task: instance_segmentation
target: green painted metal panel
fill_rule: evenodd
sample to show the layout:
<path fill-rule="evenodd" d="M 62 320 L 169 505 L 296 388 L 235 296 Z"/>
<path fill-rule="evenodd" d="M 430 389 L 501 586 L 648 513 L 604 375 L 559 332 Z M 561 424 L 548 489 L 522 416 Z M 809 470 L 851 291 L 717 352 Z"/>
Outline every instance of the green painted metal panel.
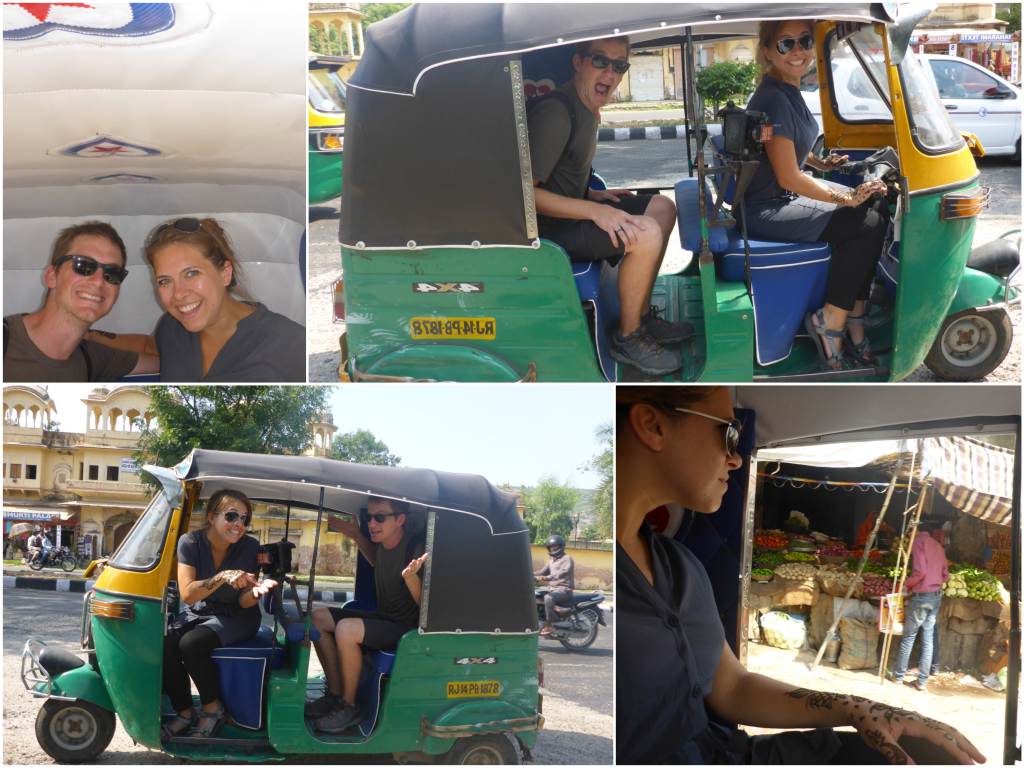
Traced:
<path fill-rule="evenodd" d="M 908 211 L 904 211 L 901 229 L 899 283 L 900 289 L 897 296 L 894 335 L 895 342 L 892 354 L 890 380 L 897 381 L 905 378 L 923 362 L 948 314 L 962 277 L 972 244 L 976 218 L 940 222 L 940 200 L 944 193 L 912 197 Z M 964 190 L 977 187 L 975 182 L 964 186 Z"/>
<path fill-rule="evenodd" d="M 406 371 L 425 370 L 433 371 L 432 377 L 440 381 L 472 381 L 486 383 L 516 383 L 523 376 L 507 362 L 472 344 L 440 343 L 408 344 L 378 358 L 364 373 L 384 375 L 408 375 Z"/>
<path fill-rule="evenodd" d="M 948 312 L 947 316 L 964 310 L 987 306 L 989 302 L 998 303 L 1004 301 L 1004 284 L 999 280 L 991 275 L 966 267 L 960 281 L 958 288 Z"/>
<path fill-rule="evenodd" d="M 134 618 L 130 621 L 92 616 L 93 631 L 97 657 L 102 675 L 115 710 L 126 732 L 138 743 L 159 750 L 162 746 L 159 739 L 162 687 L 162 657 L 164 637 L 164 618 L 160 603 L 149 600 L 135 599 L 134 604 Z M 108 594 L 97 588 L 96 597 L 106 596 L 119 600 L 130 599 L 118 594 Z"/>
<path fill-rule="evenodd" d="M 343 152 L 328 153 L 317 152 L 311 150 L 308 154 L 308 196 L 308 205 L 314 205 L 337 198 L 342 193 L 343 171 Z"/>
<path fill-rule="evenodd" d="M 91 665 L 86 665 L 59 675 L 53 681 L 53 691 L 55 695 L 67 696 L 85 700 L 110 711 L 115 711 L 115 707 L 102 677 L 94 671 Z"/>
<path fill-rule="evenodd" d="M 470 726 L 532 716 L 532 712 L 525 713 L 513 706 L 500 700 L 491 700 L 487 701 L 471 701 L 453 705 L 431 724 L 435 726 Z M 446 754 L 456 743 L 456 739 L 433 736 L 428 736 L 424 739 L 423 752 L 430 755 Z M 531 750 L 536 741 L 537 729 L 518 733 Z M 490 732 L 488 728 L 482 727 L 478 729 L 470 729 L 470 732 Z M 527 738 L 531 738 L 533 743 L 527 742 Z"/>
<path fill-rule="evenodd" d="M 711 281 L 716 299 L 716 311 L 712 313 L 705 310 L 705 317 L 708 352 L 708 362 L 699 381 L 703 382 L 734 382 L 751 381 L 753 374 L 754 348 L 754 327 L 752 306 L 744 283 L 722 281 L 718 278 L 712 265 L 701 265 L 702 282 Z"/>
<path fill-rule="evenodd" d="M 536 364 L 538 381 L 597 382 L 603 379 L 569 262 L 562 250 L 544 242 L 539 248 L 441 248 L 371 251 L 342 248 L 349 357 L 354 356 L 360 371 L 367 371 L 378 359 L 401 348 L 424 340 L 412 338 L 413 318 L 493 319 L 495 339 L 481 339 L 457 335 L 429 342 L 470 345 L 512 365 L 523 376 L 532 362 Z M 422 368 L 389 366 L 389 374 L 442 380 L 446 366 L 428 360 Z M 475 381 L 493 373 L 493 367 L 482 366 L 474 376 L 454 380 Z"/>

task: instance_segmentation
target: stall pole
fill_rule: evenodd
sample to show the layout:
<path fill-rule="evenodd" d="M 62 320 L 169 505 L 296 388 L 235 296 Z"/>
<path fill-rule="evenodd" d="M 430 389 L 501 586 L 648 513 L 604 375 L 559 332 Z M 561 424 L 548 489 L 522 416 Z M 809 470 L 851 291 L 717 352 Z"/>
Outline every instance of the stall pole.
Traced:
<path fill-rule="evenodd" d="M 829 629 L 820 645 L 814 661 L 811 666 L 811 672 L 818 666 L 826 649 L 828 636 L 834 634 L 844 609 L 852 594 L 861 575 L 868 556 L 875 541 L 876 536 L 887 510 L 893 494 L 898 476 L 903 464 L 903 450 L 905 446 L 905 441 L 901 441 L 901 452 L 888 487 L 884 504 L 879 514 L 874 527 L 866 542 L 864 550 L 855 577 L 847 591 Z"/>
<path fill-rule="evenodd" d="M 1021 759 L 1016 751 L 1019 684 L 1021 665 L 1021 618 L 1020 614 L 1021 586 L 1021 539 L 1022 535 L 1020 502 L 1021 482 L 1022 477 L 1019 458 L 1021 447 L 1021 423 L 1018 417 L 1016 434 L 1014 460 L 1013 495 L 1011 510 L 1011 529 L 1014 533 L 1011 544 L 1010 624 L 1007 673 L 1006 705 L 1004 723 L 1003 765 L 1012 765 Z"/>

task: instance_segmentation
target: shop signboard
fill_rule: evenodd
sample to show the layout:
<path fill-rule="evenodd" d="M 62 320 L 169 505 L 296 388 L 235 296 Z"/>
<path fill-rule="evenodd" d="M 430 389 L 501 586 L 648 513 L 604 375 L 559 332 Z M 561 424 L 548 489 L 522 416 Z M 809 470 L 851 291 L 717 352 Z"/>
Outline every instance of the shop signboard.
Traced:
<path fill-rule="evenodd" d="M 1010 80 L 1014 83 L 1019 83 L 1019 52 L 1020 42 L 1013 42 L 1011 46 L 1011 75 Z"/>
<path fill-rule="evenodd" d="M 138 462 L 131 458 L 121 458 L 120 463 L 120 473 L 125 473 L 138 474 L 139 468 Z"/>
<path fill-rule="evenodd" d="M 36 512 L 9 508 L 5 508 L 3 514 L 4 520 L 24 520 L 50 522 L 53 517 L 60 517 L 60 515 L 50 511 L 40 512 Z"/>
<path fill-rule="evenodd" d="M 878 628 L 880 632 L 887 633 L 891 631 L 894 635 L 902 635 L 905 618 L 905 599 L 909 597 L 909 593 L 887 594 L 879 605 L 879 617 Z"/>

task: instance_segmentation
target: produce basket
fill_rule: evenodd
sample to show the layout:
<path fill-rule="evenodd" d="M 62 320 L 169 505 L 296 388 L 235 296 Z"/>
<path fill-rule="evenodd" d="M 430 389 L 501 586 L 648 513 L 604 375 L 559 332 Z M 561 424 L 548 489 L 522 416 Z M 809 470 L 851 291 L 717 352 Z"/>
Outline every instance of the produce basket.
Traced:
<path fill-rule="evenodd" d="M 774 575 L 768 575 L 752 574 L 751 576 L 752 580 L 757 582 L 766 583 L 770 581 L 774 578 Z"/>
<path fill-rule="evenodd" d="M 752 564 L 752 569 L 761 569 L 774 571 L 781 564 L 758 564 L 754 563 L 756 564 Z"/>
<path fill-rule="evenodd" d="M 824 555 L 818 555 L 818 560 L 820 565 L 832 564 L 833 565 L 843 565 L 852 559 L 850 556 Z"/>

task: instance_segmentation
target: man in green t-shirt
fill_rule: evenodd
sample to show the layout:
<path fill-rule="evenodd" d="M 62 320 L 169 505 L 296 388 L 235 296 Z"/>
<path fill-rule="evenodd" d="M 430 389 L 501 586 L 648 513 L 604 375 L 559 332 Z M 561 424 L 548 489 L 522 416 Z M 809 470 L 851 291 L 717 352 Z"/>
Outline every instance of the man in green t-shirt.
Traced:
<path fill-rule="evenodd" d="M 681 355 L 664 347 L 686 341 L 694 332 L 690 323 L 671 323 L 658 315 L 659 309 L 651 304 L 651 293 L 677 216 L 674 202 L 662 195 L 639 195 L 620 189 L 598 191 L 589 189 L 590 171 L 596 149 L 600 110 L 620 83 L 629 66 L 629 39 L 625 36 L 579 43 L 573 60 L 574 78 L 531 108 L 528 117 L 529 140 L 539 235 L 563 247 L 572 262 L 608 260 L 613 266 L 621 260 L 619 271 L 620 327 L 611 339 L 610 354 L 617 361 L 652 375 L 664 375 L 682 367 Z M 575 120 L 569 111 L 572 104 Z"/>

